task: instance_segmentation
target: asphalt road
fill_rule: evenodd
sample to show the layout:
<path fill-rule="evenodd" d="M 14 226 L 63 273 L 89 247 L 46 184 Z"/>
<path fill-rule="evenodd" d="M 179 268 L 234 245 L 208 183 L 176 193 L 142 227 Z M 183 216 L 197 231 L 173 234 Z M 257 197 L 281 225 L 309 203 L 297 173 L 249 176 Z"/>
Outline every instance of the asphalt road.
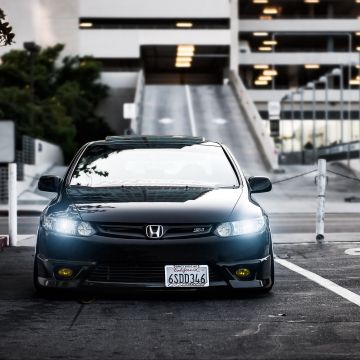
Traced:
<path fill-rule="evenodd" d="M 33 248 L 12 248 L 0 253 L 0 360 L 21 359 L 172 359 L 340 359 L 360 359 L 360 311 L 356 301 L 360 306 L 360 256 L 346 254 L 345 249 L 360 248 L 360 243 L 338 242 L 319 245 L 315 243 L 274 244 L 279 261 L 287 260 L 288 268 L 276 262 L 276 283 L 271 294 L 264 296 L 246 293 L 237 297 L 225 292 L 210 293 L 184 292 L 178 293 L 148 292 L 106 295 L 93 294 L 91 303 L 84 303 L 84 296 L 78 295 L 38 298 L 32 287 Z M 196 109 L 194 123 L 190 120 L 188 102 L 184 87 L 147 87 L 145 96 L 146 120 L 143 124 L 143 134 L 194 134 L 198 134 L 227 143 L 248 173 L 261 174 L 265 169 L 230 88 L 220 87 L 190 87 L 191 102 Z M 314 213 L 290 213 L 284 212 L 269 214 L 273 233 L 314 233 Z M 326 232 L 346 232 L 359 233 L 360 223 L 358 214 L 328 213 L 326 217 Z M 19 234 L 35 234 L 38 222 L 38 217 L 19 217 Z M 6 218 L 0 218 L 0 233 L 6 233 Z M 289 264 L 301 266 L 290 271 Z M 301 187 L 304 194 L 310 192 L 308 188 Z M 294 194 L 291 186 L 288 193 Z"/>
<path fill-rule="evenodd" d="M 264 296 L 249 294 L 235 297 L 227 293 L 137 293 L 122 295 L 94 295 L 94 302 L 83 305 L 81 295 L 40 298 L 34 294 L 31 281 L 32 259 L 33 249 L 24 247 L 7 249 L 0 254 L 0 359 L 140 359 L 359 359 L 360 350 L 360 308 L 353 303 L 297 273 L 276 263 L 276 284 L 271 294 Z M 350 247 L 359 247 L 360 244 L 340 244 L 277 245 L 275 249 L 278 256 L 328 279 L 359 295 L 360 291 L 359 264 L 358 257 L 346 255 L 343 251 Z"/>
<path fill-rule="evenodd" d="M 315 228 L 315 214 L 309 213 L 279 213 L 269 215 L 271 226 L 273 233 L 313 233 Z M 360 232 L 360 214 L 356 213 L 348 213 L 344 214 L 340 213 L 332 213 L 326 214 L 325 223 L 326 233 L 339 233 L 344 232 L 348 233 L 355 232 Z M 33 216 L 31 217 L 18 217 L 18 234 L 36 234 L 39 221 L 39 216 Z M 8 219 L 5 217 L 0 217 L 0 234 L 7 234 L 7 225 Z"/>
<path fill-rule="evenodd" d="M 229 146 L 242 167 L 249 174 L 263 174 L 265 169 L 262 157 L 257 149 L 256 144 L 250 133 L 242 111 L 239 107 L 238 102 L 230 86 L 173 86 L 164 86 L 150 85 L 145 88 L 143 119 L 141 133 L 149 135 L 153 134 L 164 135 L 191 135 L 201 136 L 213 141 L 219 141 Z"/>

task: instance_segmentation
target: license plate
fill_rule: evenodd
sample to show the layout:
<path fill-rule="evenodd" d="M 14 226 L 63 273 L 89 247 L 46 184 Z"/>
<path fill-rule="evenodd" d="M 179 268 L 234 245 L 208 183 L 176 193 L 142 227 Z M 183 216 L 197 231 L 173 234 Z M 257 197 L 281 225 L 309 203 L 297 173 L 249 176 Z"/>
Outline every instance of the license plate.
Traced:
<path fill-rule="evenodd" d="M 209 270 L 207 265 L 165 265 L 165 287 L 209 287 Z"/>

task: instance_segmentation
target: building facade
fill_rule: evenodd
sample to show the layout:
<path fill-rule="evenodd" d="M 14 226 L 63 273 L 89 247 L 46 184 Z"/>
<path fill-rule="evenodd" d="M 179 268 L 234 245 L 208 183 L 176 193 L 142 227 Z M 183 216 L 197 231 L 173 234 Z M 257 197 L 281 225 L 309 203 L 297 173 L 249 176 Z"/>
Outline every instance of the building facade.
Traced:
<path fill-rule="evenodd" d="M 282 114 L 280 143 L 283 152 L 300 151 L 305 145 L 318 147 L 336 143 L 358 140 L 360 135 L 359 116 L 360 112 L 359 105 L 360 3 L 356 0 L 180 0 L 62 0 L 3 0 L 1 5 L 14 28 L 17 44 L 0 50 L 0 54 L 12 48 L 21 48 L 24 41 L 34 41 L 43 46 L 61 43 L 66 45 L 64 54 L 91 55 L 102 63 L 102 80 L 111 87 L 111 96 L 100 110 L 116 131 L 121 131 L 122 103 L 132 101 L 139 72 L 143 68 L 147 84 L 189 83 L 194 84 L 221 84 L 228 76 L 229 67 L 238 72 L 263 118 L 267 119 L 268 101 L 280 101 L 282 106 Z"/>

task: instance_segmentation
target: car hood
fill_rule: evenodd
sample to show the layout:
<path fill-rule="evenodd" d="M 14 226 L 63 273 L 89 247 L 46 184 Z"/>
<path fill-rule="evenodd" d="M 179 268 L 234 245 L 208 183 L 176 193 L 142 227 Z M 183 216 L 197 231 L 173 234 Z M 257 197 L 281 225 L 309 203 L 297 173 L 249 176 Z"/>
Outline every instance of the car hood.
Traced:
<path fill-rule="evenodd" d="M 247 210 L 241 211 L 238 205 L 244 202 L 239 200 L 244 197 L 242 188 L 183 188 L 151 188 L 135 187 L 133 188 L 114 189 L 103 191 L 72 191 L 68 193 L 69 207 L 75 207 L 84 221 L 101 222 L 146 223 L 215 223 L 229 221 L 235 207 L 237 216 Z M 246 196 L 247 201 L 250 205 L 248 196 Z"/>

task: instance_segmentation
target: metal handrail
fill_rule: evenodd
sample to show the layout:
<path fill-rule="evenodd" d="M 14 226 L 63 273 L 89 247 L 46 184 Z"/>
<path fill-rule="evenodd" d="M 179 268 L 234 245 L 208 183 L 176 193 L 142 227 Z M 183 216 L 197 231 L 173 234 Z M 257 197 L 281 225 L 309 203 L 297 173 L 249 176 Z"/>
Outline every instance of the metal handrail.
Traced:
<path fill-rule="evenodd" d="M 245 113 L 248 124 L 255 139 L 261 151 L 264 156 L 264 159 L 268 166 L 273 170 L 278 170 L 278 153 L 273 140 L 264 126 L 263 121 L 256 107 L 240 77 L 233 71 L 230 71 L 230 80 L 233 85 L 241 105 Z"/>

